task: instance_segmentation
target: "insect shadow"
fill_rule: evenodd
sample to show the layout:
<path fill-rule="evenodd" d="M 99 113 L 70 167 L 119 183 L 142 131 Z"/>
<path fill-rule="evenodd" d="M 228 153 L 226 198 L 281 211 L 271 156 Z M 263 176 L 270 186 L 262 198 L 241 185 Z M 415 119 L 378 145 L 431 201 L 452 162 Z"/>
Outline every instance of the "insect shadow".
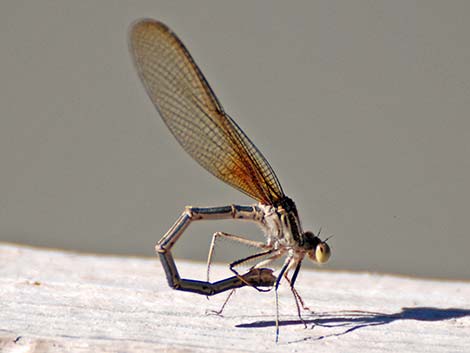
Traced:
<path fill-rule="evenodd" d="M 401 311 L 393 314 L 363 311 L 342 311 L 322 313 L 312 313 L 313 318 L 309 319 L 308 317 L 304 318 L 305 324 L 313 324 L 312 328 L 318 326 L 332 328 L 344 328 L 343 331 L 315 337 L 308 337 L 298 341 L 313 340 L 319 340 L 331 337 L 344 335 L 364 327 L 383 325 L 391 323 L 395 321 L 404 320 L 431 321 L 441 321 L 461 318 L 466 316 L 470 316 L 470 310 L 466 309 L 450 308 L 416 307 L 403 307 Z M 275 322 L 271 320 L 269 321 L 261 321 L 245 324 L 240 324 L 236 326 L 242 328 L 265 327 L 274 326 Z M 279 326 L 299 325 L 303 325 L 302 320 L 280 320 Z"/>

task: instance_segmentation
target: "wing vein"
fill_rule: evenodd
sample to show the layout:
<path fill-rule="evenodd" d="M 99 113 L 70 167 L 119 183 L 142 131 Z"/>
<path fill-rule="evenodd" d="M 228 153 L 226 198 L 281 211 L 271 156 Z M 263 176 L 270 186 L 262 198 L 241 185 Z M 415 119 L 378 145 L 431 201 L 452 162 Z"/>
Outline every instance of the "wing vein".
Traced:
<path fill-rule="evenodd" d="M 133 25 L 130 32 L 130 50 L 136 68 L 149 96 L 169 129 L 186 152 L 204 168 L 223 181 L 261 202 L 267 204 L 274 204 L 285 196 L 282 188 L 272 168 L 262 154 L 230 116 L 226 114 L 204 76 L 183 44 L 174 33 L 163 24 L 153 20 L 141 20 Z"/>

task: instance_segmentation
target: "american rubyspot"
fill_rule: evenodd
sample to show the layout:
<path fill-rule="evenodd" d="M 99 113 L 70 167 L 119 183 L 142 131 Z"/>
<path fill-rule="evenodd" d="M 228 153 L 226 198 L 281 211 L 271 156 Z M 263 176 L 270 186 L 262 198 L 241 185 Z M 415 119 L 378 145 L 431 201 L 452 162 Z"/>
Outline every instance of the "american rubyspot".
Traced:
<path fill-rule="evenodd" d="M 218 178 L 255 199 L 259 203 L 252 205 L 232 205 L 217 207 L 186 207 L 180 217 L 155 246 L 162 263 L 169 285 L 175 289 L 206 295 L 212 295 L 245 285 L 255 287 L 274 287 L 276 295 L 276 341 L 279 329 L 277 306 L 278 299 L 277 292 L 280 282 L 283 277 L 290 283 L 300 316 L 299 302 L 304 305 L 294 286 L 300 267 L 305 256 L 314 262 L 323 263 L 330 258 L 330 247 L 311 231 L 303 231 L 295 204 L 284 192 L 274 172 L 266 159 L 230 116 L 225 112 L 205 78 L 186 48 L 176 35 L 163 23 L 149 19 L 142 19 L 133 24 L 130 33 L 130 49 L 136 68 L 150 98 L 168 127 L 185 151 L 203 167 Z M 254 222 L 262 228 L 266 237 L 266 243 L 251 240 L 241 236 L 218 232 L 214 234 L 209 253 L 208 273 L 215 242 L 220 237 L 261 249 L 257 253 L 230 263 L 229 268 L 236 276 L 214 283 L 180 278 L 171 250 L 191 222 L 198 220 L 209 220 L 234 219 Z M 263 268 L 283 256 L 285 260 L 276 278 L 270 269 Z M 259 261 L 248 273 L 240 276 L 235 267 L 253 260 Z M 287 276 L 292 269 L 292 277 Z"/>

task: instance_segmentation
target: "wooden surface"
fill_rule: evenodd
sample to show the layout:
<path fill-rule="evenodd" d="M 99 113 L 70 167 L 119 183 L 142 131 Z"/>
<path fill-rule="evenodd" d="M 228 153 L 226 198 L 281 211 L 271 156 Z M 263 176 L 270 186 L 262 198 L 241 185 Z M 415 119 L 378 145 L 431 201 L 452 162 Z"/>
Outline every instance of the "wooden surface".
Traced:
<path fill-rule="evenodd" d="M 167 285 L 161 266 L 156 258 L 150 259 L 88 255 L 0 244 L 0 352 L 7 352 L 224 352 L 373 352 L 377 351 L 404 352 L 470 352 L 470 282 L 464 282 L 415 279 L 377 274 L 318 271 L 304 271 L 300 274 L 297 287 L 307 304 L 314 312 L 304 312 L 308 326 L 307 330 L 297 318 L 293 298 L 287 286 L 283 285 L 280 291 L 281 330 L 279 343 L 275 344 L 274 310 L 274 292 L 259 293 L 251 288 L 239 289 L 226 307 L 223 317 L 205 314 L 207 310 L 218 309 L 226 297 L 224 293 L 208 300 L 203 296 L 171 290 Z M 206 270 L 203 264 L 178 261 L 183 277 L 202 278 Z M 229 274 L 225 266 L 213 266 L 216 279 Z"/>

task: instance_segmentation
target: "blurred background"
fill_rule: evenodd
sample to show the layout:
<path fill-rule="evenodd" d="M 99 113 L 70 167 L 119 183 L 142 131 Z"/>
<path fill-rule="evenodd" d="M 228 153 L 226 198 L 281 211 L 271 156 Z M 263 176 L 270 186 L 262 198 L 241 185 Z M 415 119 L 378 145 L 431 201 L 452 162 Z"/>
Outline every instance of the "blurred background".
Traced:
<path fill-rule="evenodd" d="M 332 257 L 325 269 L 360 270 L 432 277 L 470 279 L 469 230 L 470 187 L 470 44 L 470 1 L 298 1 L 132 1 L 0 1 L 0 241 L 89 252 L 154 256 L 154 245 L 178 217 L 185 205 L 204 206 L 254 202 L 209 174 L 187 156 L 167 130 L 147 96 L 133 68 L 127 46 L 128 26 L 138 18 L 151 17 L 167 23 L 183 40 L 226 109 L 262 151 L 276 171 L 286 193 L 296 201 L 304 227 L 331 236 Z M 175 247 L 176 257 L 205 261 L 211 236 L 217 230 L 263 238 L 254 225 L 225 221 L 193 224 Z M 223 241 L 217 246 L 216 261 L 229 262 L 252 251 Z"/>

